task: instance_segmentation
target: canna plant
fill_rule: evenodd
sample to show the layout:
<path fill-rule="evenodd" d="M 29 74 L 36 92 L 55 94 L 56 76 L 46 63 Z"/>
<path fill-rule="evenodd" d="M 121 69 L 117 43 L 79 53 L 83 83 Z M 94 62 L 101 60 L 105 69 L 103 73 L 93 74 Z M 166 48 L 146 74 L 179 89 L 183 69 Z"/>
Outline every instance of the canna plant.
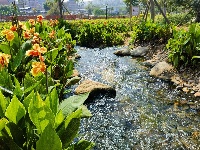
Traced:
<path fill-rule="evenodd" d="M 4 28 L 1 33 L 0 54 L 0 149 L 36 149 L 40 150 L 69 149 L 90 149 L 94 144 L 86 140 L 82 140 L 75 142 L 82 117 L 90 117 L 91 115 L 87 107 L 83 105 L 88 96 L 88 94 L 73 96 L 63 100 L 65 84 L 73 73 L 74 62 L 71 58 L 75 52 L 74 47 L 75 43 L 65 29 L 57 27 L 58 21 L 56 20 L 52 20 L 48 22 L 43 21 L 43 17 L 40 15 L 34 20 L 30 20 L 23 24 L 15 20 L 9 28 Z"/>
<path fill-rule="evenodd" d="M 194 58 L 198 58 L 200 54 L 200 25 L 198 23 L 192 24 L 191 24 L 188 29 L 189 30 L 181 29 L 174 29 L 173 34 L 173 38 L 169 39 L 168 43 L 167 43 L 166 47 L 169 51 L 169 59 L 173 64 L 175 67 L 179 67 L 182 65 L 195 65 L 198 61 L 199 60 Z"/>

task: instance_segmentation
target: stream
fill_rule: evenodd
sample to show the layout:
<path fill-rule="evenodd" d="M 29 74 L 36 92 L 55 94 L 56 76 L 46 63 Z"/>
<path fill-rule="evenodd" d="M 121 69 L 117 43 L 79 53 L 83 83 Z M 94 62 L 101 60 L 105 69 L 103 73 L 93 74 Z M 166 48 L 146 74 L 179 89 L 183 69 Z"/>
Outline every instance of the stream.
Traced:
<path fill-rule="evenodd" d="M 83 138 L 94 142 L 95 144 L 94 150 L 137 150 L 172 149 L 187 149 L 196 150 L 200 149 L 200 116 L 198 103 L 193 98 L 182 93 L 173 88 L 170 84 L 155 78 L 149 76 L 149 68 L 145 67 L 138 59 L 130 57 L 119 57 L 114 55 L 113 52 L 121 48 L 119 47 L 113 47 L 102 49 L 91 49 L 80 47 L 76 47 L 78 53 L 81 57 L 74 66 L 81 73 L 82 80 L 89 79 L 100 82 L 115 87 L 117 93 L 115 98 L 109 98 L 101 96 L 92 103 L 86 105 L 93 115 L 90 119 L 82 119 L 80 130 L 80 139 Z"/>

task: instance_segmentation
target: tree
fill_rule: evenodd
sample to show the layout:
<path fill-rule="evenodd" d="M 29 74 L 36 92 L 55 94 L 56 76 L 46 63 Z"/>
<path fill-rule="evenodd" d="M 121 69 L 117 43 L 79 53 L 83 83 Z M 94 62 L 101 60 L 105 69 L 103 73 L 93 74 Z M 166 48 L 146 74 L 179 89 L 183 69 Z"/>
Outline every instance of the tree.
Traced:
<path fill-rule="evenodd" d="M 196 16 L 196 20 L 194 21 L 199 22 L 200 22 L 200 0 L 168 0 L 172 3 L 174 3 L 178 6 L 180 6 L 180 5 L 184 7 L 189 10 L 190 9 L 192 9 Z"/>

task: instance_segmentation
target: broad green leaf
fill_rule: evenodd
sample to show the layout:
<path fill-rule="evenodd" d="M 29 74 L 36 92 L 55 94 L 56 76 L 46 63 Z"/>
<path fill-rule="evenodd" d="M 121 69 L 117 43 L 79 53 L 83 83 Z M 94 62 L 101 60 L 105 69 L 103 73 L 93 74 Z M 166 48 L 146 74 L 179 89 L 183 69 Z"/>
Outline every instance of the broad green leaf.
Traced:
<path fill-rule="evenodd" d="M 26 51 L 31 49 L 32 47 L 32 41 L 30 40 L 28 40 L 22 44 L 21 48 L 21 50 L 22 48 L 24 55 Z"/>
<path fill-rule="evenodd" d="M 5 118 L 1 118 L 0 121 L 0 131 L 5 128 L 5 126 L 9 121 Z"/>
<path fill-rule="evenodd" d="M 192 59 L 197 59 L 195 58 L 200 59 L 200 56 L 193 56 Z"/>
<path fill-rule="evenodd" d="M 3 53 L 10 54 L 10 48 L 8 44 L 0 44 L 0 49 Z"/>
<path fill-rule="evenodd" d="M 9 122 L 8 124 L 7 122 L 5 129 L 6 127 L 6 131 L 7 131 L 12 135 L 12 139 L 18 146 L 22 148 L 25 141 L 24 137 L 23 132 L 19 125 L 14 124 L 13 122 Z"/>
<path fill-rule="evenodd" d="M 56 49 L 53 49 L 47 52 L 46 54 L 47 54 L 49 59 L 53 62 L 54 62 L 54 59 L 55 61 L 58 54 L 58 48 L 54 48 Z"/>
<path fill-rule="evenodd" d="M 39 150 L 62 150 L 62 144 L 60 139 L 55 130 L 49 125 L 48 125 L 43 132 L 40 137 L 36 144 L 36 149 Z"/>
<path fill-rule="evenodd" d="M 13 71 L 17 71 L 16 70 L 20 64 L 24 55 L 22 50 L 20 49 L 16 55 L 17 56 L 13 57 L 12 61 L 13 59 L 13 62 L 11 64 L 11 68 Z"/>
<path fill-rule="evenodd" d="M 42 79 L 40 81 L 36 81 L 33 84 L 29 84 L 29 86 L 28 85 L 26 85 L 28 88 L 25 89 L 24 94 L 33 90 L 34 88 L 36 88 L 37 86 L 40 85 L 40 83 L 41 83 Z M 24 82 L 27 84 L 26 82 L 31 82 L 31 80 L 29 80 L 29 79 L 31 79 L 31 77 L 28 79 L 26 77 Z M 28 80 L 29 80 L 29 81 Z M 30 86 L 31 85 L 31 86 Z"/>
<path fill-rule="evenodd" d="M 56 128 L 63 122 L 65 117 L 64 116 L 62 110 L 60 110 L 57 114 L 55 118 L 55 128 Z"/>
<path fill-rule="evenodd" d="M 49 107 L 52 111 L 54 114 L 55 116 L 57 113 L 59 101 L 58 95 L 55 87 L 46 99 L 45 101 L 47 105 L 48 107 L 49 105 Z"/>
<path fill-rule="evenodd" d="M 91 117 L 93 115 L 91 113 L 85 105 L 82 105 L 78 108 L 82 109 L 82 117 Z"/>
<path fill-rule="evenodd" d="M 25 108 L 22 103 L 18 100 L 16 96 L 14 95 L 5 113 L 5 116 L 11 121 L 16 124 L 17 124 L 20 119 L 24 116 L 25 116 L 26 112 Z"/>
<path fill-rule="evenodd" d="M 68 79 L 73 73 L 74 65 L 72 60 L 68 61 L 68 62 L 65 68 L 65 73 L 67 73 L 66 77 L 67 75 Z"/>
<path fill-rule="evenodd" d="M 64 122 L 57 128 L 57 132 L 63 144 L 63 148 L 67 148 L 70 144 L 71 143 L 72 143 L 78 132 L 80 124 L 80 120 L 82 112 L 81 108 L 80 110 L 79 108 L 78 110 L 72 113 L 66 118 L 65 122 Z"/>
<path fill-rule="evenodd" d="M 64 115 L 66 116 L 70 114 L 81 106 L 85 101 L 88 97 L 89 95 L 89 93 L 85 93 L 87 94 L 75 95 L 70 97 L 64 100 L 63 99 L 63 103 L 62 101 L 59 106 L 59 110 L 61 109 Z"/>
<path fill-rule="evenodd" d="M 9 102 L 4 96 L 0 90 L 0 117 L 4 117 L 5 116 L 5 112 L 9 104 Z"/>
<path fill-rule="evenodd" d="M 51 110 L 50 109 L 41 98 L 39 94 L 37 94 L 37 97 L 31 100 L 28 110 L 29 114 L 29 116 L 34 125 L 37 127 L 38 131 L 38 133 L 42 133 L 48 124 L 51 124 L 49 125 L 54 126 L 55 118 L 55 117 Z"/>
<path fill-rule="evenodd" d="M 95 144 L 92 142 L 90 142 L 85 140 L 81 140 L 76 144 L 74 146 L 74 150 L 89 150 L 94 147 Z"/>
<path fill-rule="evenodd" d="M 27 111 L 28 111 L 28 108 L 30 103 L 34 97 L 35 95 L 33 90 L 28 96 L 24 98 L 23 102 L 22 102 Z"/>
<path fill-rule="evenodd" d="M 14 77 L 15 87 L 13 94 L 20 97 L 17 97 L 21 99 L 22 95 L 23 95 L 23 91 L 22 91 L 19 81 L 15 78 L 17 77 Z"/>

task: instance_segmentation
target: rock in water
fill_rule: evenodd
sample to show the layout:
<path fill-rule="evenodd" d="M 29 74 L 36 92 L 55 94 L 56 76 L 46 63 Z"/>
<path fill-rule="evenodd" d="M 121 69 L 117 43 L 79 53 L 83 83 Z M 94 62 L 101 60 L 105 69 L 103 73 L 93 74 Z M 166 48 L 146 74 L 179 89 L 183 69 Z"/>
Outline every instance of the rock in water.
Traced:
<path fill-rule="evenodd" d="M 86 102 L 90 102 L 96 98 L 100 96 L 104 95 L 108 97 L 114 98 L 116 95 L 116 91 L 113 87 L 103 84 L 102 83 L 90 80 L 86 80 L 82 82 L 75 90 L 75 94 L 79 94 L 88 93 L 88 92 L 90 93 L 88 99 L 87 98 Z"/>
<path fill-rule="evenodd" d="M 146 55 L 149 50 L 149 48 L 148 47 L 144 47 L 138 46 L 139 47 L 135 48 L 130 51 L 130 55 L 134 57 L 142 57 Z"/>
<path fill-rule="evenodd" d="M 123 48 L 125 49 L 118 50 L 114 52 L 115 55 L 120 56 L 130 56 L 130 50 L 127 48 Z"/>

